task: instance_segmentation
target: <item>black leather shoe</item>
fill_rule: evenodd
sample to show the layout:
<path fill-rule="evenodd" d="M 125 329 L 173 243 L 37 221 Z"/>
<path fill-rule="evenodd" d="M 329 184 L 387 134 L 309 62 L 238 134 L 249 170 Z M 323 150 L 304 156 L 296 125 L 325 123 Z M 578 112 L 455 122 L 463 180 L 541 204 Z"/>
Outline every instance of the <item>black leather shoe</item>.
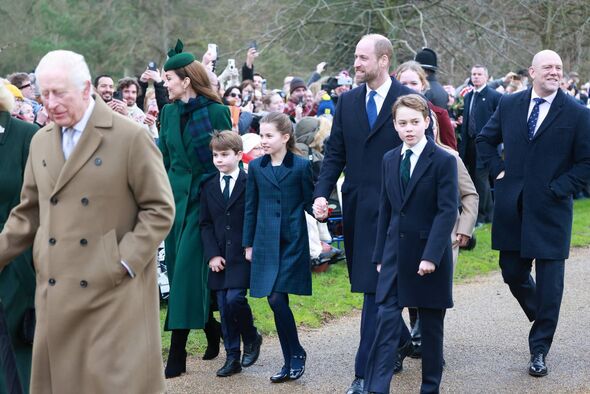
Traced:
<path fill-rule="evenodd" d="M 305 371 L 306 356 L 306 352 L 304 350 L 302 355 L 292 356 L 291 359 L 291 366 L 290 370 L 289 375 L 290 380 L 296 380 L 302 377 Z"/>
<path fill-rule="evenodd" d="M 237 373 L 241 372 L 242 368 L 239 359 L 233 358 L 228 358 L 225 363 L 223 367 L 218 370 L 216 374 L 219 377 L 228 377 Z"/>
<path fill-rule="evenodd" d="M 270 381 L 273 383 L 281 383 L 289 380 L 290 368 L 284 365 L 279 372 L 270 377 Z"/>
<path fill-rule="evenodd" d="M 362 394 L 365 392 L 364 389 L 364 380 L 363 378 L 355 377 L 355 378 L 350 386 L 347 391 L 346 394 Z"/>
<path fill-rule="evenodd" d="M 394 365 L 394 369 L 393 373 L 396 374 L 400 373 L 403 369 L 403 363 L 404 359 L 410 355 L 412 353 L 413 349 L 412 341 L 408 340 L 403 346 L 398 348 L 397 360 L 395 361 Z"/>
<path fill-rule="evenodd" d="M 545 355 L 542 353 L 536 353 L 531 355 L 531 358 L 529 366 L 528 372 L 531 376 L 540 377 L 546 376 L 548 374 L 548 370 L 545 361 Z"/>
<path fill-rule="evenodd" d="M 257 360 L 259 356 L 260 352 L 261 345 L 263 340 L 262 336 L 257 332 L 255 341 L 250 344 L 244 344 L 243 354 L 241 364 L 244 367 L 248 367 L 254 364 Z"/>

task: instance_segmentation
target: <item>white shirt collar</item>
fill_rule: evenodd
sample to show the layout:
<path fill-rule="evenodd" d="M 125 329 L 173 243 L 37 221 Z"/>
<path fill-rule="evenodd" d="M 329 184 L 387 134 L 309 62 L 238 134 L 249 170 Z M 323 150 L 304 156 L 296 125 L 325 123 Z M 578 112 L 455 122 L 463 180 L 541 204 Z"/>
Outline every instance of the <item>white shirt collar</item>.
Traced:
<path fill-rule="evenodd" d="M 75 124 L 73 128 L 77 131 L 81 133 L 83 132 L 92 114 L 93 110 L 95 106 L 95 101 L 91 96 L 89 100 L 89 104 L 83 116 L 79 122 Z M 62 128 L 62 133 L 64 133 L 67 128 L 63 127 Z"/>
<path fill-rule="evenodd" d="M 239 175 L 240 169 L 238 166 L 235 170 L 230 173 L 224 173 L 220 172 L 220 181 L 223 182 L 223 177 L 226 175 L 230 175 L 234 181 L 237 180 L 237 179 Z"/>
<path fill-rule="evenodd" d="M 391 86 L 392 82 L 390 77 L 388 77 L 384 83 L 376 89 L 375 90 L 377 95 L 384 99 L 387 95 Z M 370 89 L 368 85 L 366 85 L 366 99 L 368 99 L 369 94 L 372 90 Z"/>
<path fill-rule="evenodd" d="M 424 135 L 422 139 L 412 147 L 409 147 L 404 141 L 401 151 L 401 155 L 403 156 L 408 149 L 412 149 L 412 155 L 417 158 L 420 156 L 425 147 L 427 143 L 427 137 Z"/>
<path fill-rule="evenodd" d="M 541 97 L 550 105 L 551 105 L 557 94 L 557 89 L 555 92 L 548 96 L 544 97 Z M 536 94 L 536 93 L 533 87 L 531 90 L 532 91 L 531 96 L 531 101 L 535 98 L 539 98 L 540 96 Z"/>
<path fill-rule="evenodd" d="M 479 88 L 476 89 L 474 86 L 474 92 L 481 93 L 482 90 L 486 88 L 486 84 L 483 85 Z"/>

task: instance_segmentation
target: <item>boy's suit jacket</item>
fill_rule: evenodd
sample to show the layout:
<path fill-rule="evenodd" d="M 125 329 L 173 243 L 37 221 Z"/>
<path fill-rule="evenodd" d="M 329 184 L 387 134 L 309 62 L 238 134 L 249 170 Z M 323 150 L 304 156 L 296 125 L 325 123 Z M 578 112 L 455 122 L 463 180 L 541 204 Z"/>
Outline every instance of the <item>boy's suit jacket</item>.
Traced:
<path fill-rule="evenodd" d="M 222 193 L 219 172 L 210 177 L 203 183 L 201 193 L 201 203 L 200 220 L 201 234 L 204 250 L 204 261 L 206 265 L 214 256 L 221 256 L 226 260 L 225 269 L 220 272 L 209 271 L 209 288 L 216 290 L 235 288 L 249 288 L 250 274 L 250 263 L 244 258 L 244 249 L 241 244 L 242 242 L 247 174 L 241 169 L 229 199 L 226 203 Z"/>
<path fill-rule="evenodd" d="M 452 307 L 452 259 L 450 235 L 457 217 L 458 195 L 457 166 L 455 158 L 428 139 L 427 143 L 416 164 L 406 190 L 402 195 L 400 178 L 401 146 L 385 154 L 383 161 L 383 172 L 376 245 L 373 257 L 373 262 L 382 264 L 377 285 L 376 302 L 382 302 L 391 290 L 396 278 L 399 304 L 403 306 L 443 309 Z M 436 265 L 435 272 L 421 276 L 417 273 L 421 260 L 428 260 Z"/>

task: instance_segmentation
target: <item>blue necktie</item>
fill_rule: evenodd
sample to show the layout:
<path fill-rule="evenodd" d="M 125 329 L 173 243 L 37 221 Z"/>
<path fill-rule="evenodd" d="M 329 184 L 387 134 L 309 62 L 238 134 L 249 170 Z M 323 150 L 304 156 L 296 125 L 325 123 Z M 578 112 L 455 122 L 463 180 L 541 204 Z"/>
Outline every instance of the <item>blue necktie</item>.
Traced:
<path fill-rule="evenodd" d="M 233 178 L 229 175 L 224 175 L 223 178 L 225 185 L 223 191 L 223 195 L 226 202 L 229 200 L 230 196 L 230 180 Z"/>
<path fill-rule="evenodd" d="M 372 90 L 369 94 L 369 98 L 367 102 L 366 107 L 367 116 L 370 127 L 370 129 L 372 129 L 378 116 L 376 104 L 374 98 L 377 92 Z"/>
<path fill-rule="evenodd" d="M 529 140 L 532 140 L 534 136 L 537 123 L 539 116 L 539 106 L 546 101 L 542 98 L 534 98 L 535 104 L 532 110 L 527 123 L 528 127 L 528 134 Z"/>

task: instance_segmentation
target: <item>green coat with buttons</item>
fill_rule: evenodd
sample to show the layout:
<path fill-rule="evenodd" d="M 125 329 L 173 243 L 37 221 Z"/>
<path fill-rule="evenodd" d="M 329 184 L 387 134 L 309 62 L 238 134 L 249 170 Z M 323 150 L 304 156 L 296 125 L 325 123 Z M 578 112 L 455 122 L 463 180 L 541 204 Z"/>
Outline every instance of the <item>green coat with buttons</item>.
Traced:
<path fill-rule="evenodd" d="M 0 272 L 0 301 L 5 311 L 13 349 L 16 356 L 19 379 L 23 388 L 24 392 L 28 392 L 31 367 L 32 346 L 22 341 L 21 336 L 25 311 L 34 306 L 35 276 L 30 249 L 14 259 L 10 265 Z M 11 117 L 9 113 L 2 111 L 0 115 L 0 186 L 0 232 L 2 229 L 12 208 L 19 203 L 23 177 L 31 140 L 38 127 L 34 125 Z M 0 374 L 0 393 L 6 393 L 7 389 L 4 383 L 4 374 Z"/>
<path fill-rule="evenodd" d="M 195 135 L 187 130 L 181 130 L 181 114 L 183 103 L 178 101 L 163 107 L 160 117 L 161 122 L 159 143 L 174 196 L 176 207 L 176 214 L 173 227 L 165 243 L 166 262 L 170 287 L 165 330 L 203 328 L 208 319 L 210 297 L 207 282 L 209 267 L 204 258 L 199 225 L 200 207 L 199 195 L 201 183 L 207 176 L 216 171 L 211 158 L 204 163 L 199 153 L 208 148 L 210 141 L 210 134 L 204 130 L 202 134 Z M 229 107 L 216 103 L 211 103 L 207 108 L 211 125 L 214 130 L 232 130 Z M 195 112 L 190 115 L 194 118 Z"/>

